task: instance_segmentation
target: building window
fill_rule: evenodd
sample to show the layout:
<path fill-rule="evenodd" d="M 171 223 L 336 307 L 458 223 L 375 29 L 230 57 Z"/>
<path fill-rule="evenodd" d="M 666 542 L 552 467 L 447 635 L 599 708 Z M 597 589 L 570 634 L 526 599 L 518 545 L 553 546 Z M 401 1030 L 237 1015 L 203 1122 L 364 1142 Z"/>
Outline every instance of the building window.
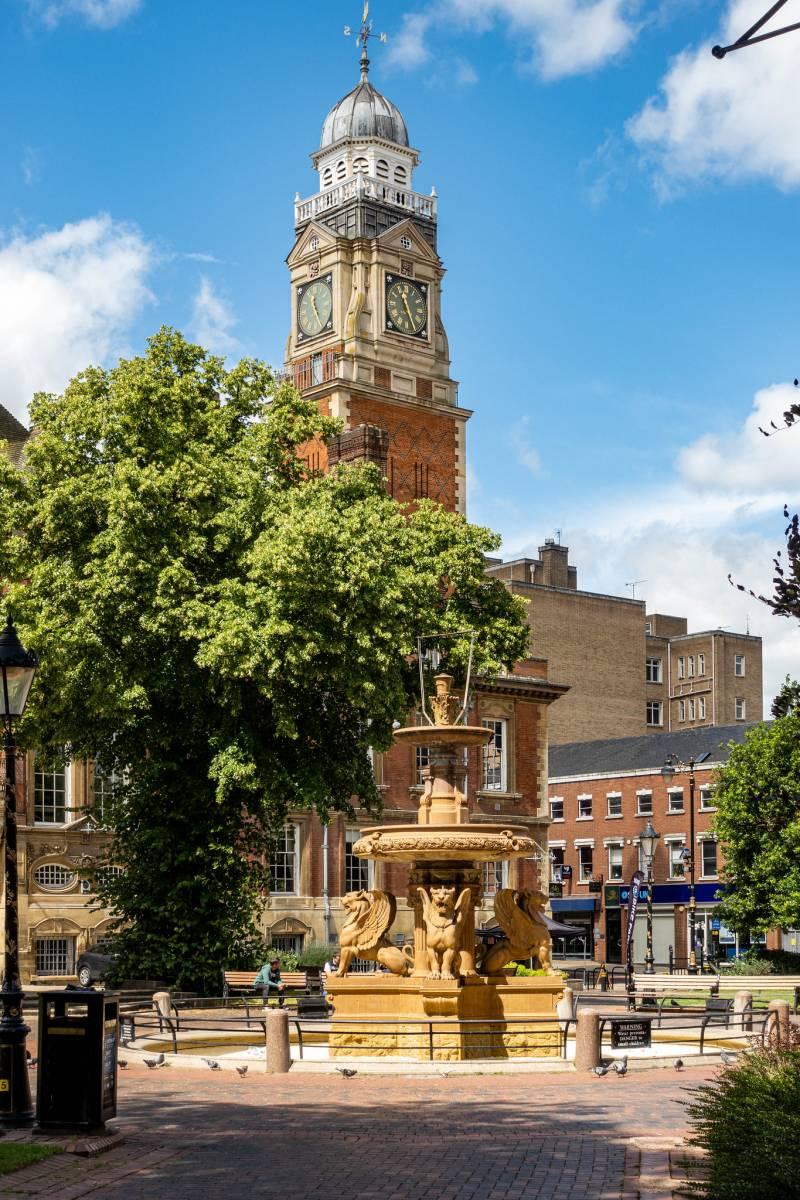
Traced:
<path fill-rule="evenodd" d="M 400 185 L 407 185 L 408 179 L 406 168 L 402 166 L 396 166 L 394 172 L 394 182 Z"/>
<path fill-rule="evenodd" d="M 482 790 L 507 791 L 506 721 L 502 720 L 484 719 L 481 725 L 492 730 L 492 736 L 489 742 L 483 749 L 483 775 Z"/>
<path fill-rule="evenodd" d="M 661 658 L 649 657 L 646 660 L 646 682 L 659 684 L 662 683 L 662 662 Z"/>
<path fill-rule="evenodd" d="M 717 858 L 717 844 L 715 839 L 704 839 L 701 843 L 701 871 L 702 877 L 716 877 L 718 873 Z"/>
<path fill-rule="evenodd" d="M 359 174 L 366 174 L 368 171 L 368 162 L 366 158 L 362 156 L 355 158 L 353 162 L 353 172 Z"/>
<path fill-rule="evenodd" d="M 579 861 L 579 881 L 586 882 L 592 878 L 593 870 L 593 846 L 582 845 L 578 847 Z"/>
<path fill-rule="evenodd" d="M 637 816 L 649 816 L 653 815 L 653 799 L 652 792 L 641 792 L 637 794 Z"/>
<path fill-rule="evenodd" d="M 74 883 L 76 875 L 71 869 L 61 864 L 51 863 L 38 867 L 34 873 L 34 880 L 42 889 L 55 891 L 67 889 Z"/>
<path fill-rule="evenodd" d="M 746 702 L 744 698 L 735 698 L 735 718 L 738 720 L 743 720 L 746 716 Z"/>
<path fill-rule="evenodd" d="M 607 803 L 608 807 L 607 812 L 608 817 L 620 817 L 623 815 L 622 810 L 622 795 L 618 793 L 607 794 Z"/>
<path fill-rule="evenodd" d="M 652 623 L 649 621 L 645 623 L 645 630 L 646 636 L 652 636 Z"/>
<path fill-rule="evenodd" d="M 696 716 L 696 706 L 695 701 L 692 697 L 688 701 L 688 717 L 690 721 L 695 720 Z"/>
<path fill-rule="evenodd" d="M 735 654 L 735 676 L 740 677 L 745 677 L 745 656 L 742 654 Z"/>
<path fill-rule="evenodd" d="M 110 803 L 126 779 L 126 775 L 113 771 L 106 771 L 99 762 L 95 762 L 94 769 L 93 789 L 94 795 L 94 816 L 101 824 L 105 824 L 105 818 L 110 811 Z"/>
<path fill-rule="evenodd" d="M 279 833 L 274 843 L 270 861 L 270 891 L 274 894 L 298 894 L 299 877 L 298 862 L 299 834 L 298 827 L 292 823 L 287 823 Z"/>
<path fill-rule="evenodd" d="M 711 785 L 702 785 L 699 790 L 699 807 L 701 811 L 715 811 L 716 807 L 713 803 L 713 790 Z"/>
<path fill-rule="evenodd" d="M 662 715 L 662 702 L 658 701 L 648 701 L 646 708 L 646 722 L 648 727 L 652 727 L 661 726 L 663 722 Z"/>
<path fill-rule="evenodd" d="M 697 670 L 698 675 L 701 676 L 705 675 L 705 655 L 701 653 L 698 656 L 697 661 L 698 665 Z"/>
<path fill-rule="evenodd" d="M 667 809 L 668 813 L 681 813 L 684 811 L 683 790 L 682 788 L 669 789 L 668 796 L 668 805 Z"/>
<path fill-rule="evenodd" d="M 64 824 L 67 820 L 67 768 L 51 770 L 36 766 L 34 774 L 34 819 L 36 823 L 49 824 Z"/>
<path fill-rule="evenodd" d="M 323 172 L 322 177 L 322 182 L 323 188 L 327 188 L 331 186 L 333 182 L 333 172 L 331 167 L 327 167 Z"/>
<path fill-rule="evenodd" d="M 678 678 L 680 679 L 684 678 L 685 672 L 685 658 L 682 656 L 678 656 Z"/>
<path fill-rule="evenodd" d="M 340 160 L 336 165 L 336 175 L 338 180 L 343 180 L 346 175 L 346 165 L 344 161 Z"/>
<path fill-rule="evenodd" d="M 367 860 L 357 857 L 353 852 L 353 847 L 361 835 L 359 830 L 346 830 L 345 851 L 345 892 L 365 890 L 369 888 L 369 864 Z"/>
<path fill-rule="evenodd" d="M 378 159 L 376 165 L 376 173 L 379 179 L 389 180 L 389 167 L 387 162 L 382 159 Z"/>
<path fill-rule="evenodd" d="M 508 862 L 487 862 L 482 865 L 482 887 L 484 896 L 495 896 L 500 889 L 507 887 L 508 873 Z"/>
<path fill-rule="evenodd" d="M 608 846 L 608 880 L 621 880 L 623 877 L 623 847 L 622 843 L 615 843 Z"/>
<path fill-rule="evenodd" d="M 60 937 L 56 938 L 40 938 L 36 940 L 35 955 L 35 970 L 37 975 L 54 976 L 70 975 L 74 973 L 75 947 L 75 939 L 71 937 Z"/>
<path fill-rule="evenodd" d="M 297 935 L 284 935 L 276 935 L 271 938 L 271 946 L 276 952 L 301 955 L 303 951 L 305 938 L 303 934 Z"/>
<path fill-rule="evenodd" d="M 697 702 L 698 708 L 698 719 L 703 720 L 706 718 L 706 701 L 704 697 L 699 697 Z"/>
<path fill-rule="evenodd" d="M 551 820 L 555 822 L 564 820 L 564 799 L 559 797 L 551 799 L 550 804 L 550 810 Z"/>
<path fill-rule="evenodd" d="M 676 880 L 683 879 L 685 874 L 685 848 L 682 841 L 667 841 L 669 860 L 670 879 Z"/>
<path fill-rule="evenodd" d="M 678 702 L 678 718 L 679 722 L 684 722 L 686 718 L 686 706 L 685 701 L 681 699 Z"/>
<path fill-rule="evenodd" d="M 578 797 L 578 819 L 588 819 L 592 817 L 592 795 L 584 795 Z"/>
<path fill-rule="evenodd" d="M 565 847 L 551 847 L 549 852 L 551 873 L 551 882 L 560 884 L 563 880 L 563 870 L 565 851 Z"/>
<path fill-rule="evenodd" d="M 695 663 L 694 656 L 690 655 L 687 659 L 687 676 L 690 678 L 694 677 L 695 670 L 694 672 Z"/>

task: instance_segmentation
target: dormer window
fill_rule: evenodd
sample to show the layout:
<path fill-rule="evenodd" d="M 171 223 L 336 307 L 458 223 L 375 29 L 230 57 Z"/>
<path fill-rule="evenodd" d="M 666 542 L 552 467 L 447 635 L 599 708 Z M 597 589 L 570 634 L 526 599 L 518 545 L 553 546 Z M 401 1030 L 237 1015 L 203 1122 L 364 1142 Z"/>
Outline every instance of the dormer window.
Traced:
<path fill-rule="evenodd" d="M 353 162 L 353 167 L 354 173 L 361 173 L 366 174 L 368 171 L 368 160 L 364 157 L 357 157 Z"/>
<path fill-rule="evenodd" d="M 327 167 L 323 172 L 322 177 L 322 184 L 323 188 L 329 188 L 333 183 L 333 171 L 331 167 Z"/>
<path fill-rule="evenodd" d="M 341 160 L 336 164 L 336 176 L 338 180 L 344 180 L 346 175 L 346 166 L 345 161 Z"/>
<path fill-rule="evenodd" d="M 389 178 L 389 165 L 384 159 L 378 159 L 376 165 L 376 173 L 378 178 L 388 180 Z"/>
<path fill-rule="evenodd" d="M 400 185 L 406 185 L 408 181 L 406 168 L 402 166 L 396 166 L 394 172 L 394 182 Z"/>

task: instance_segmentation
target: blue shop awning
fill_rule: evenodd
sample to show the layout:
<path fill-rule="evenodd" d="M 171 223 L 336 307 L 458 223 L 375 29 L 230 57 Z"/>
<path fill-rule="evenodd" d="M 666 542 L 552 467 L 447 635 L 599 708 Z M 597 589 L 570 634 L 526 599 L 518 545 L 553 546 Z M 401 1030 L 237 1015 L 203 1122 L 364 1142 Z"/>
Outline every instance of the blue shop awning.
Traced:
<path fill-rule="evenodd" d="M 563 912 L 595 911 L 597 906 L 596 896 L 590 897 L 574 897 L 552 898 L 550 902 L 553 913 Z"/>
<path fill-rule="evenodd" d="M 653 901 L 657 904 L 689 904 L 689 883 L 682 881 L 663 884 L 654 884 L 653 891 Z M 706 904 L 719 902 L 719 894 L 723 889 L 723 885 L 718 882 L 701 883 L 696 883 L 695 894 L 697 902 Z"/>

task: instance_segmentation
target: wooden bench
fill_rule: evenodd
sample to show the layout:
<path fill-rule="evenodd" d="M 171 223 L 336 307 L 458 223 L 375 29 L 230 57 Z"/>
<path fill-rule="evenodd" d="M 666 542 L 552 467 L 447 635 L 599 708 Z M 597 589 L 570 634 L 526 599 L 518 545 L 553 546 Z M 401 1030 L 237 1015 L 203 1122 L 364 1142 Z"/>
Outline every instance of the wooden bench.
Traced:
<path fill-rule="evenodd" d="M 262 988 L 261 984 L 255 985 L 255 978 L 259 972 L 254 970 L 244 971 L 223 970 L 223 997 L 227 998 L 232 994 L 249 994 Z M 310 993 L 309 981 L 305 971 L 293 972 L 281 971 L 281 982 L 285 985 L 284 994 L 300 992 Z"/>
<path fill-rule="evenodd" d="M 650 974 L 634 972 L 628 994 L 628 1008 L 634 1010 L 637 1006 L 657 1006 L 660 1026 L 664 1005 L 669 1003 L 680 1008 L 682 998 L 702 1000 L 704 1010 L 708 1012 L 719 1012 L 727 1018 L 733 1003 L 732 998 L 728 1000 L 719 998 L 719 975 L 688 975 Z"/>
<path fill-rule="evenodd" d="M 759 993 L 779 991 L 791 992 L 793 996 L 793 1007 L 796 1013 L 800 1008 L 800 975 L 783 975 L 779 974 L 751 976 L 734 974 L 727 975 L 723 971 L 720 975 L 721 986 L 727 991 L 744 991 L 752 993 L 755 1002 Z"/>

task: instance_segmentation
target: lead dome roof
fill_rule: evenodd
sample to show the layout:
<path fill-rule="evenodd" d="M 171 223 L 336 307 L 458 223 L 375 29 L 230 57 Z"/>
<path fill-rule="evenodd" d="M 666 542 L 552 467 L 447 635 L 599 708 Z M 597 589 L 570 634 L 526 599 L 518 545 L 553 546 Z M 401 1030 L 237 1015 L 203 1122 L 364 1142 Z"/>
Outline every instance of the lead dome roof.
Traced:
<path fill-rule="evenodd" d="M 346 95 L 330 110 L 323 124 L 320 145 L 321 151 L 346 138 L 362 138 L 376 137 L 406 147 L 410 146 L 405 120 L 397 107 L 373 87 L 366 77 L 366 72 L 362 70 L 362 79 L 356 87 Z"/>

